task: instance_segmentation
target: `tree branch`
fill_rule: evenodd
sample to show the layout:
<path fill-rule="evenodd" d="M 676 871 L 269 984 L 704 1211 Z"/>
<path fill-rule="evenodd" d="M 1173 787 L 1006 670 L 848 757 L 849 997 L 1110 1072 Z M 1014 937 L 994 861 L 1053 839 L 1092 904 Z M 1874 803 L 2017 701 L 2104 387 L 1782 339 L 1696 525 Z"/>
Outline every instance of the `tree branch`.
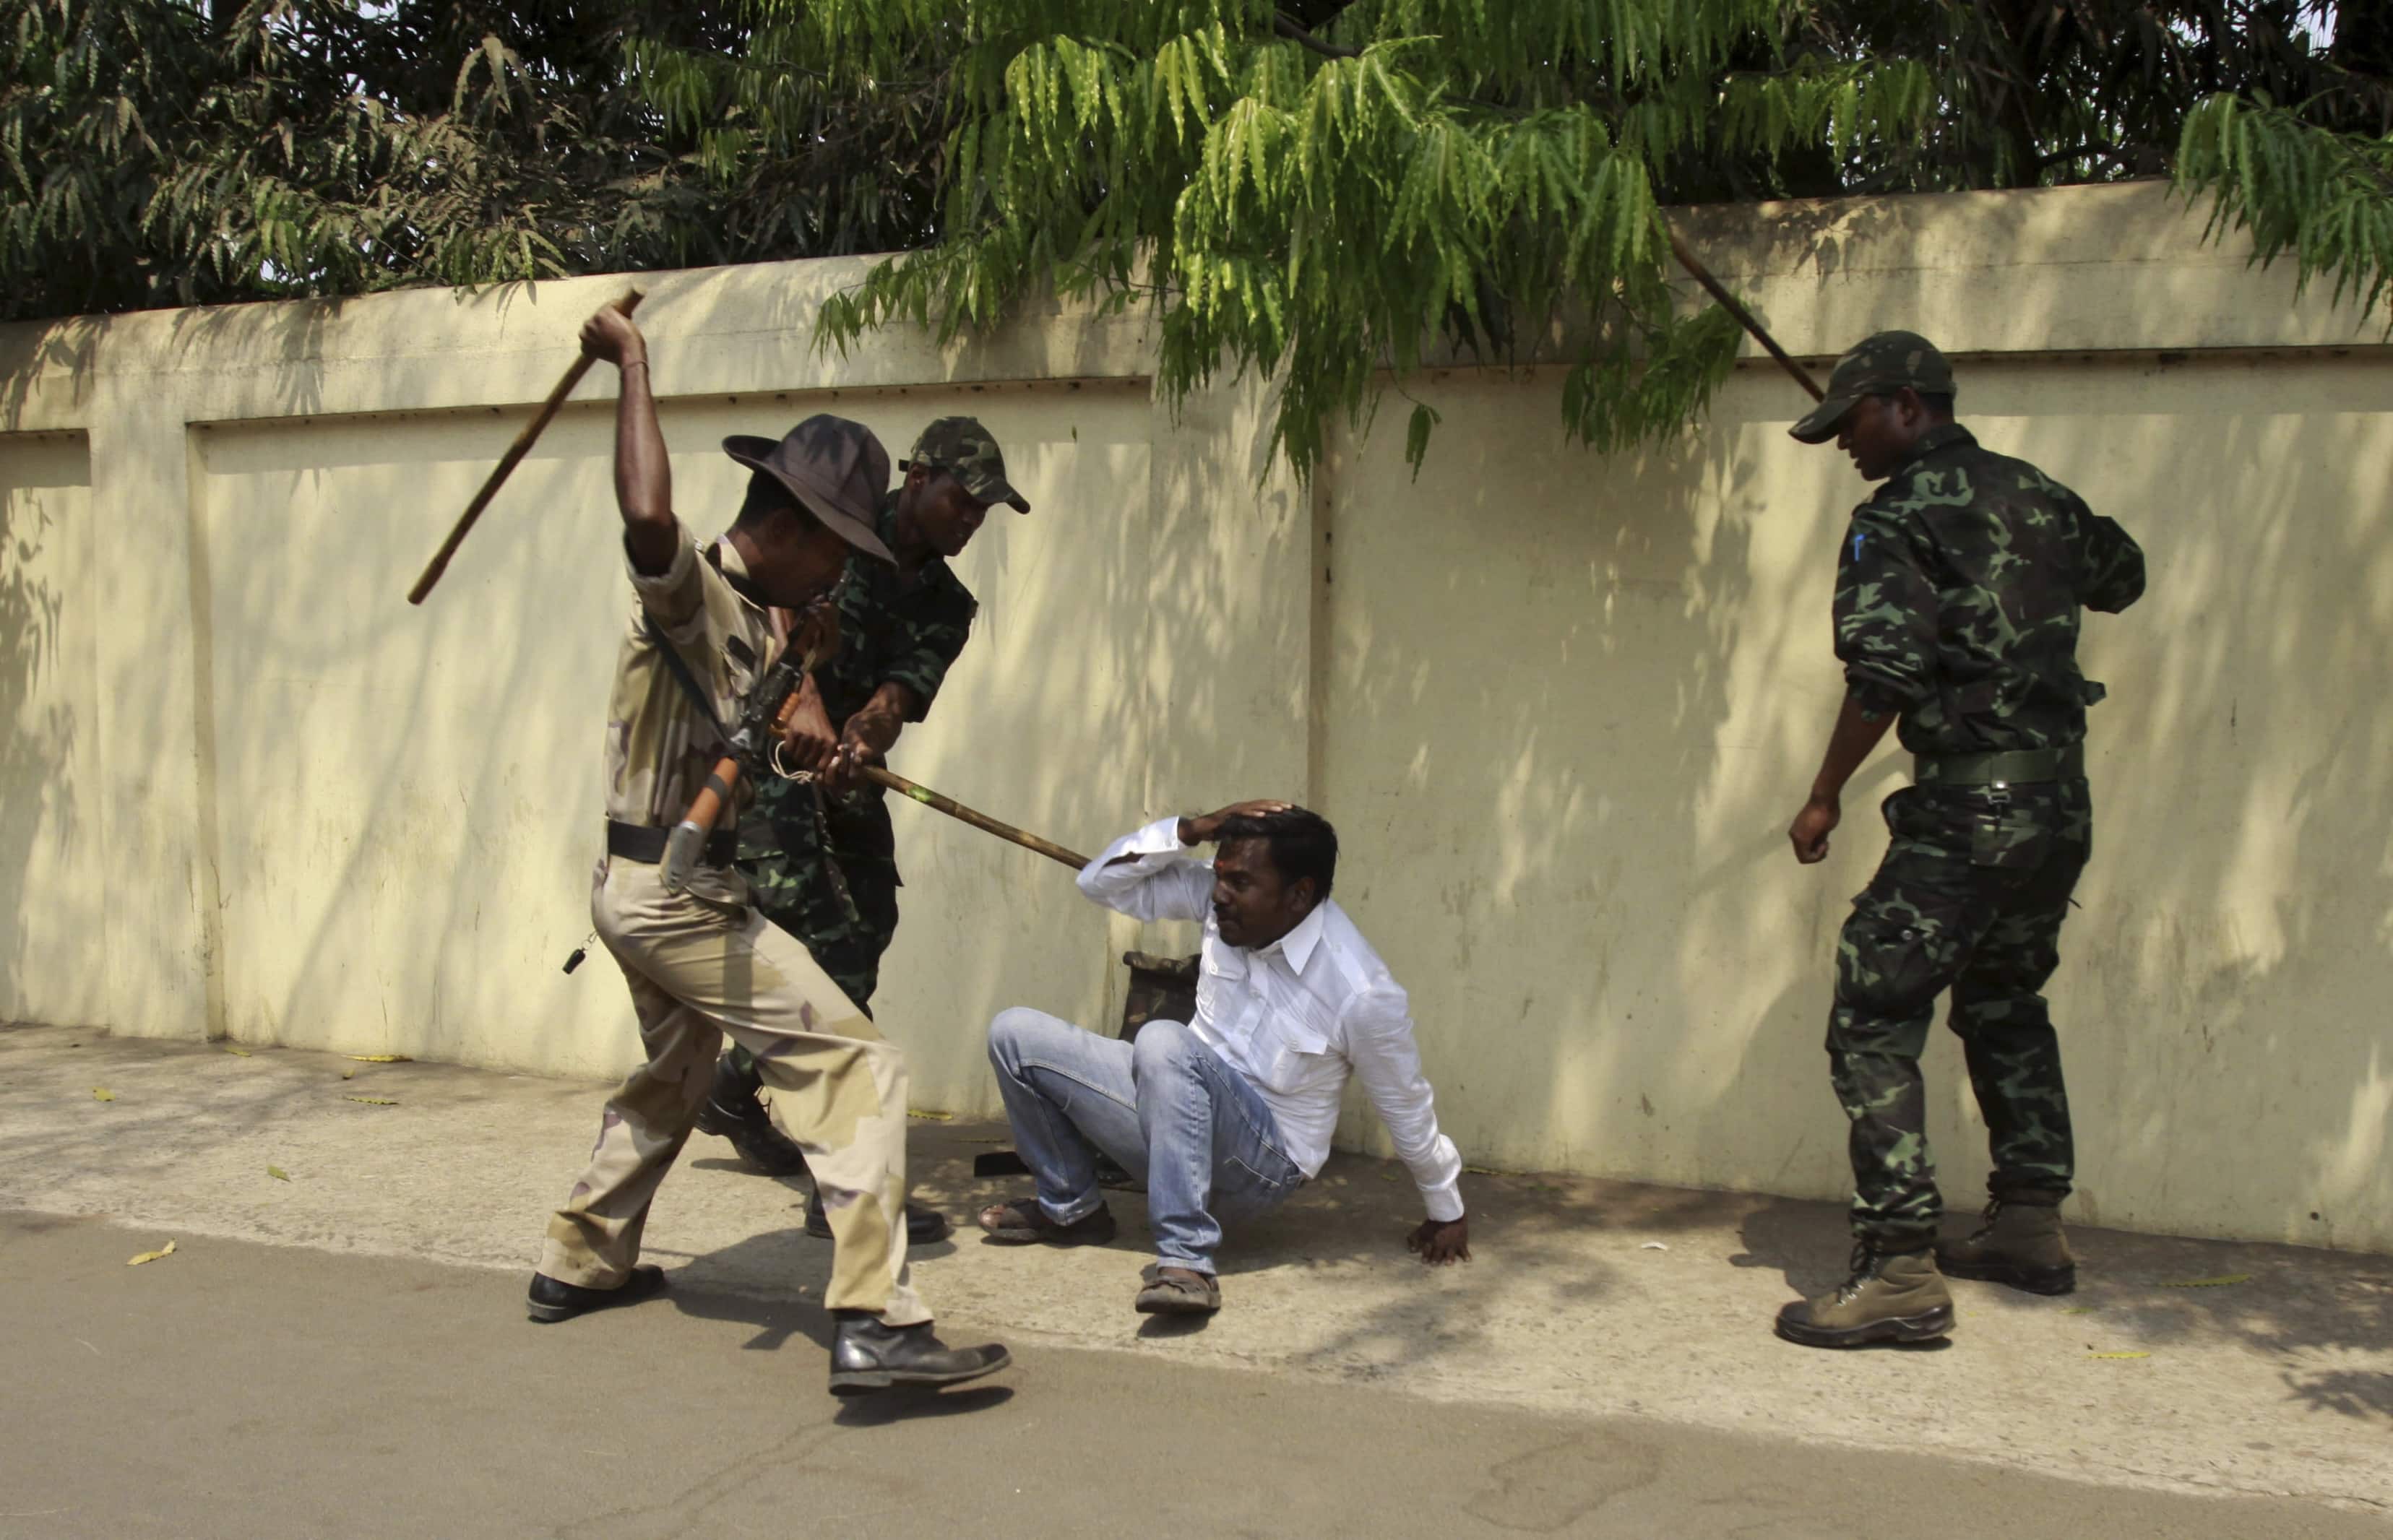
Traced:
<path fill-rule="evenodd" d="M 1275 32 L 1278 36 L 1297 43 L 1323 56 L 1334 59 L 1351 59 L 1360 57 L 1360 50 L 1330 43 L 1316 37 L 1294 20 L 1284 13 L 1275 12 Z"/>
<path fill-rule="evenodd" d="M 2039 157 L 2033 163 L 2032 170 L 2036 174 L 2074 160 L 2086 159 L 2117 162 L 2125 159 L 2125 152 L 2118 146 L 2090 141 Z"/>

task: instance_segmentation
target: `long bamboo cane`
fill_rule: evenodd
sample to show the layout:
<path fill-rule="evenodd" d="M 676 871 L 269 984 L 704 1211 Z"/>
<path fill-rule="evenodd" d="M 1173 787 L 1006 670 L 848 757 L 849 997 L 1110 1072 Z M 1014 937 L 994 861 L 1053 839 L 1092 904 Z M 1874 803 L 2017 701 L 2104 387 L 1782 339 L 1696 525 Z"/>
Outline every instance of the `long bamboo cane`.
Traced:
<path fill-rule="evenodd" d="M 522 461 L 595 359 L 585 354 L 566 370 L 532 421 L 521 430 L 496 464 L 409 593 L 409 603 L 420 606 L 439 579 L 454 553 L 517 465 Z M 623 315 L 630 316 L 645 296 L 634 288 L 613 305 Z"/>
<path fill-rule="evenodd" d="M 997 820 L 881 766 L 868 764 L 858 767 L 864 778 L 896 791 L 935 810 L 1077 869 L 1087 867 L 1090 858 L 1065 847 Z"/>
<path fill-rule="evenodd" d="M 1680 233 L 1666 224 L 1666 229 L 1673 254 L 1689 274 L 1817 401 L 1824 398 L 1824 391 L 1810 372 L 1789 356 L 1759 323 L 1753 314 L 1711 274 L 1707 268 L 1693 253 Z"/>

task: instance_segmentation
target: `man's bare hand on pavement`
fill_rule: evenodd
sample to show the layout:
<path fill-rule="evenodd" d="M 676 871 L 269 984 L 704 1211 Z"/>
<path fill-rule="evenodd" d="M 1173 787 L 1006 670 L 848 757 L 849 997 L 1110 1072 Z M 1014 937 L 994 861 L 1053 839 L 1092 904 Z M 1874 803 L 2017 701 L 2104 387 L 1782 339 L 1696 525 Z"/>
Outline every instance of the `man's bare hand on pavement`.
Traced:
<path fill-rule="evenodd" d="M 1425 1264 L 1440 1265 L 1457 1260 L 1471 1261 L 1467 1230 L 1467 1216 L 1449 1220 L 1426 1220 L 1406 1236 L 1407 1249 L 1419 1257 Z"/>

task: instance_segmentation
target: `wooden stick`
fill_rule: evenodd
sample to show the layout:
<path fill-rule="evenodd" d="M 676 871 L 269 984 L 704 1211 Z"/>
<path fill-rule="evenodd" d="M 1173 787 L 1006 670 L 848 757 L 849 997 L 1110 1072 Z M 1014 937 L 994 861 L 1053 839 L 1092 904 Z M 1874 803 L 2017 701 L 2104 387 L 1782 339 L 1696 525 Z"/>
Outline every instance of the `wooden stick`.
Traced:
<path fill-rule="evenodd" d="M 443 573 L 451 556 L 517 465 L 521 462 L 595 359 L 585 354 L 566 370 L 532 421 L 517 434 L 407 595 L 411 605 L 421 605 Z M 613 305 L 621 313 L 630 317 L 645 296 L 634 288 Z"/>
<path fill-rule="evenodd" d="M 863 777 L 996 836 L 1077 869 L 1086 868 L 1090 858 L 1055 843 L 1000 822 L 880 766 L 868 764 L 858 767 Z"/>
<path fill-rule="evenodd" d="M 1816 401 L 1824 398 L 1824 391 L 1809 372 L 1792 359 L 1765 330 L 1748 309 L 1724 287 L 1694 255 L 1678 231 L 1665 224 L 1673 254 L 1691 276 L 1748 332 Z"/>

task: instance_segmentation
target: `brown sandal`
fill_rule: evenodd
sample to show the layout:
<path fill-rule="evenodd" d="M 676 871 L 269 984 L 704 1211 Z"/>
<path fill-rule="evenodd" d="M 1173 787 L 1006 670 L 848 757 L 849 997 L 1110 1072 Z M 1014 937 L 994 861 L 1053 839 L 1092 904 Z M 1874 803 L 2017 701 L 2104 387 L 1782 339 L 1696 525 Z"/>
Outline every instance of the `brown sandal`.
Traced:
<path fill-rule="evenodd" d="M 978 1225 L 992 1240 L 1005 1244 L 1045 1244 L 1065 1246 L 1108 1243 L 1116 1236 L 1118 1226 L 1108 1208 L 1103 1206 L 1067 1226 L 1051 1219 L 1035 1195 L 983 1207 L 976 1217 Z"/>
<path fill-rule="evenodd" d="M 1142 1272 L 1144 1286 L 1135 1299 L 1134 1309 L 1141 1313 L 1160 1314 L 1209 1315 L 1219 1311 L 1221 1302 L 1217 1278 L 1192 1270 L 1148 1263 Z"/>

